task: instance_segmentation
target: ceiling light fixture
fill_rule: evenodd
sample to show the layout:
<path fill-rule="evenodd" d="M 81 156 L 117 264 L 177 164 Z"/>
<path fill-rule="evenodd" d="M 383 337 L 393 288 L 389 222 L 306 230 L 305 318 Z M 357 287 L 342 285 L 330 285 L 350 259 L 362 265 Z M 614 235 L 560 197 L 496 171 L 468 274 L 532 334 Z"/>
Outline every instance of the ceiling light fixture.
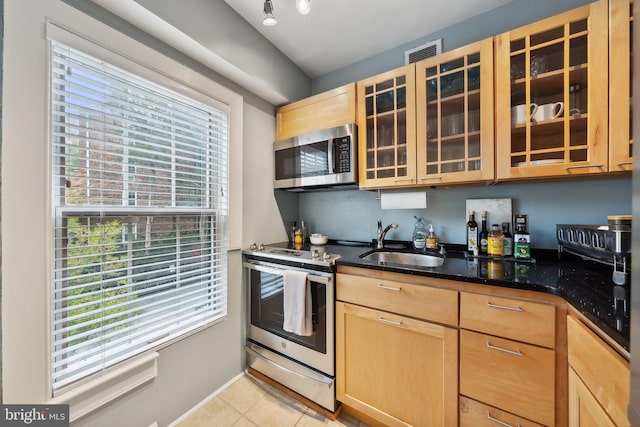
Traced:
<path fill-rule="evenodd" d="M 265 0 L 264 5 L 264 12 L 265 16 L 263 20 L 263 25 L 268 26 L 272 26 L 278 23 L 273 13 L 273 6 L 271 0 Z"/>
<path fill-rule="evenodd" d="M 310 0 L 296 0 L 296 8 L 300 14 L 305 15 L 309 14 L 310 10 Z"/>

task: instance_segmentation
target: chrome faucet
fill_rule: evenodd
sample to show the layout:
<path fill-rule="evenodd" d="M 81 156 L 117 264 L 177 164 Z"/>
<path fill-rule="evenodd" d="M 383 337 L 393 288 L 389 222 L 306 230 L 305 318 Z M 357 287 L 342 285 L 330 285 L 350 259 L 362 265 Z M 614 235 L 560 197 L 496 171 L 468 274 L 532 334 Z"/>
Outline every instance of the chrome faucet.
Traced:
<path fill-rule="evenodd" d="M 383 231 L 382 227 L 382 223 L 380 219 L 379 219 L 377 223 L 378 228 L 377 229 L 377 244 L 376 248 L 380 249 L 384 247 L 384 246 L 383 242 L 386 234 L 390 229 L 397 229 L 399 225 L 395 223 L 388 225 Z"/>

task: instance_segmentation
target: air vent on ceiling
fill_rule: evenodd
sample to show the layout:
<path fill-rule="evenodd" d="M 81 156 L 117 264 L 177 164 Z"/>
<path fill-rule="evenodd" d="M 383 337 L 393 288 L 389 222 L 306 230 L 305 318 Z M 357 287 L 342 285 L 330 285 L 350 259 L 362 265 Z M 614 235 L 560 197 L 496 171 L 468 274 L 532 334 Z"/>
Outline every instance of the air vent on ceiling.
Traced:
<path fill-rule="evenodd" d="M 438 39 L 412 49 L 405 51 L 405 64 L 416 62 L 420 60 L 434 56 L 442 53 L 442 39 Z"/>

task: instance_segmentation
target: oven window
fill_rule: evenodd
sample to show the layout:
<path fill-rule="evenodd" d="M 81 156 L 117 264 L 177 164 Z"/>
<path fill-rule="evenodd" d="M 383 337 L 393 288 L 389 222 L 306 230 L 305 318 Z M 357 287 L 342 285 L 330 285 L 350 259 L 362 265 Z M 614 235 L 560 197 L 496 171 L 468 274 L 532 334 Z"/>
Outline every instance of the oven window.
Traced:
<path fill-rule="evenodd" d="M 283 276 L 250 269 L 250 279 L 251 323 L 255 326 L 291 341 L 322 353 L 326 353 L 326 285 L 311 281 L 310 286 L 312 301 L 312 314 L 313 334 L 309 336 L 300 336 L 283 330 L 284 315 L 283 308 L 284 304 L 283 293 Z"/>
<path fill-rule="evenodd" d="M 275 152 L 275 157 L 276 179 L 291 179 L 326 175 L 330 174 L 328 162 L 328 140 L 306 145 L 279 150 Z"/>

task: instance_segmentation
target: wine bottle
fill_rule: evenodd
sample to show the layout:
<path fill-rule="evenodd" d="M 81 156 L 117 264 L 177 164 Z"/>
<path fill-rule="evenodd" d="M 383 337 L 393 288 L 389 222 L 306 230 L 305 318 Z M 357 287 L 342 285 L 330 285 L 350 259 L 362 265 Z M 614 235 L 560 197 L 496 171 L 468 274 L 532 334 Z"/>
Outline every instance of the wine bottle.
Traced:
<path fill-rule="evenodd" d="M 510 222 L 502 222 L 503 240 L 503 255 L 506 257 L 511 257 L 513 254 L 513 237 L 510 231 Z"/>
<path fill-rule="evenodd" d="M 482 255 L 487 255 L 488 251 L 488 240 L 487 217 L 487 211 L 482 211 L 481 221 L 482 227 L 479 236 L 480 244 L 479 253 Z"/>
<path fill-rule="evenodd" d="M 467 244 L 468 248 L 467 249 L 473 253 L 474 249 L 479 249 L 478 244 L 478 225 L 475 219 L 475 213 L 472 209 L 469 213 L 469 219 L 466 225 L 467 233 Z"/>

